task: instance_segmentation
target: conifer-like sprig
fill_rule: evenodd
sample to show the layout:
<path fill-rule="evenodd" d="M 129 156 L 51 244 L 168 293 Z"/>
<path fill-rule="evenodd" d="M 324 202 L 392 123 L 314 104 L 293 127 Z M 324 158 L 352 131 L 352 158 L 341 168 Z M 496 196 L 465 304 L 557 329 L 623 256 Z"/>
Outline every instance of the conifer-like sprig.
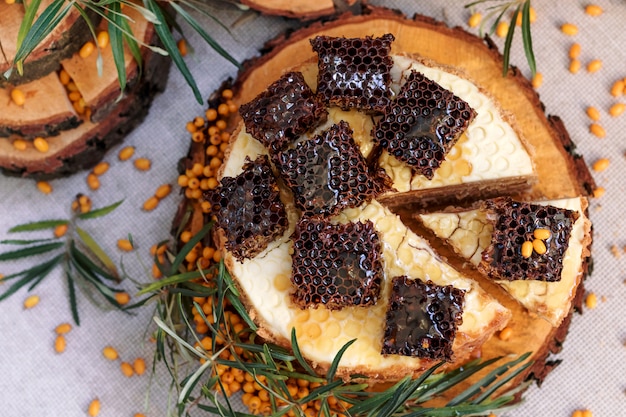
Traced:
<path fill-rule="evenodd" d="M 81 225 L 86 221 L 104 216 L 116 209 L 123 201 L 119 201 L 108 206 L 83 213 L 74 214 L 70 219 L 61 219 L 45 220 L 20 224 L 9 229 L 8 234 L 47 232 L 47 236 L 39 238 L 21 239 L 2 239 L 0 245 L 19 248 L 0 251 L 0 262 L 21 261 L 34 261 L 34 265 L 24 270 L 4 276 L 1 281 L 10 285 L 0 296 L 0 302 L 24 288 L 31 292 L 52 272 L 61 267 L 67 284 L 69 304 L 73 319 L 77 325 L 80 324 L 77 297 L 77 288 L 102 307 L 106 306 L 127 310 L 137 307 L 142 304 L 122 305 L 115 296 L 126 291 L 119 286 L 122 279 L 115 264 L 94 237 Z M 49 237 L 57 227 L 67 228 L 66 232 L 57 236 Z"/>
<path fill-rule="evenodd" d="M 531 21 L 530 14 L 531 0 L 479 0 L 466 4 L 465 8 L 472 8 L 478 5 L 486 5 L 488 11 L 480 26 L 481 33 L 493 34 L 501 21 L 509 19 L 508 14 L 512 12 L 503 50 L 503 74 L 505 77 L 509 70 L 511 49 L 518 18 L 521 14 L 521 27 L 523 46 L 528 65 L 533 77 L 536 73 L 536 64 L 533 50 L 531 32 Z"/>
<path fill-rule="evenodd" d="M 516 399 L 515 394 L 528 385 L 510 389 L 506 385 L 531 366 L 530 353 L 515 357 L 474 360 L 455 370 L 439 372 L 440 363 L 414 379 L 406 377 L 383 391 L 373 390 L 362 375 L 354 375 L 348 380 L 337 379 L 336 374 L 343 352 L 355 341 L 348 342 L 337 354 L 325 374 L 317 373 L 300 352 L 297 334 L 292 330 L 290 349 L 266 342 L 255 334 L 256 326 L 241 303 L 238 290 L 222 261 L 204 270 L 184 271 L 180 265 L 187 254 L 209 231 L 212 224 L 208 224 L 176 254 L 170 254 L 170 265 L 178 265 L 176 271 L 162 264 L 162 269 L 172 275 L 150 284 L 139 293 L 160 295 L 159 307 L 155 316 L 157 348 L 154 364 L 163 363 L 172 378 L 172 386 L 176 389 L 178 414 L 182 416 L 195 408 L 217 415 L 232 417 L 254 416 L 259 414 L 240 411 L 227 385 L 220 377 L 224 369 L 229 368 L 250 376 L 252 380 L 268 393 L 270 406 L 266 410 L 254 410 L 273 417 L 283 416 L 292 411 L 297 416 L 305 416 L 305 410 L 313 403 L 319 403 L 319 416 L 350 416 L 355 417 L 378 416 L 460 416 L 485 415 L 510 408 Z M 295 398 L 285 382 L 291 378 L 308 381 L 310 389 L 307 396 Z M 209 329 L 208 335 L 197 334 L 190 313 L 194 309 Z M 431 402 L 445 396 L 449 399 L 451 390 L 458 391 L 459 387 L 465 388 L 442 406 L 433 406 Z M 238 332 L 230 319 L 235 311 L 248 326 Z M 193 297 L 199 297 L 210 303 L 210 314 L 205 314 L 203 308 Z M 207 336 L 212 340 L 209 347 L 201 341 Z M 471 376 L 475 382 L 467 382 Z"/>

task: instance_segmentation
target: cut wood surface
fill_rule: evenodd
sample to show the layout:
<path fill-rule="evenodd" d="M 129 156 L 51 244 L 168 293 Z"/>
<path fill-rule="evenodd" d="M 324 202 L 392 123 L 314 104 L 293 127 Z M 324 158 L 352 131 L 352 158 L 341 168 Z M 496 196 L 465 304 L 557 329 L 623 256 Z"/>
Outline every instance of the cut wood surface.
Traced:
<path fill-rule="evenodd" d="M 76 85 L 82 96 L 87 107 L 92 108 L 91 121 L 96 122 L 105 117 L 120 94 L 119 82 L 110 44 L 101 50 L 102 64 L 102 70 L 100 74 L 96 71 L 98 55 L 96 50 L 90 56 L 83 58 L 76 54 L 61 62 L 62 67 L 66 70 Z M 138 11 L 132 8 L 124 11 L 130 18 L 129 25 L 139 44 L 149 42 L 152 32 L 147 21 L 143 19 Z M 125 48 L 124 53 L 127 81 L 131 86 L 138 74 L 138 66 L 129 49 Z M 106 30 L 106 25 L 102 25 L 101 30 Z"/>
<path fill-rule="evenodd" d="M 17 36 L 24 14 L 24 3 L 7 4 L 6 2 L 0 2 L 0 44 L 2 48 L 0 55 L 0 87 L 10 84 L 14 85 L 26 83 L 37 79 L 59 69 L 60 60 L 67 58 L 77 52 L 83 44 L 91 38 L 90 30 L 78 11 L 72 8 L 67 15 L 42 41 L 25 60 L 23 73 L 19 74 L 14 67 L 9 78 L 5 78 L 3 74 L 13 66 L 13 61 L 17 52 Z M 52 1 L 45 0 L 41 2 L 35 17 L 36 19 Z M 101 19 L 91 11 L 86 11 L 87 16 L 96 24 Z"/>
<path fill-rule="evenodd" d="M 77 55 L 60 63 L 69 74 L 90 110 L 83 115 L 78 114 L 68 98 L 68 94 L 61 82 L 58 73 L 54 72 L 42 78 L 17 87 L 25 93 L 26 100 L 23 106 L 17 106 L 10 98 L 11 87 L 0 89 L 0 137 L 0 160 L 0 167 L 5 174 L 27 176 L 40 179 L 57 177 L 90 167 L 102 158 L 107 150 L 122 139 L 132 128 L 139 124 L 148 111 L 152 99 L 156 93 L 164 89 L 170 64 L 169 58 L 154 53 L 147 47 L 141 47 L 143 69 L 139 72 L 137 63 L 126 47 L 125 54 L 128 85 L 120 101 L 120 88 L 110 46 L 102 51 L 103 67 L 102 77 L 98 75 L 96 67 L 96 51 L 85 60 Z M 157 40 L 153 26 L 148 23 L 136 12 L 131 27 L 140 44 L 155 45 Z M 49 150 L 42 154 L 29 141 L 37 136 L 45 137 L 49 145 Z M 28 144 L 25 150 L 17 150 L 12 144 L 19 139 L 26 139 Z"/>
<path fill-rule="evenodd" d="M 411 19 L 387 9 L 367 8 L 362 15 L 343 15 L 329 22 L 317 23 L 270 42 L 269 53 L 248 62 L 233 84 L 234 102 L 238 105 L 249 102 L 284 73 L 316 58 L 309 40 L 318 35 L 353 37 L 376 36 L 391 33 L 396 38 L 392 45 L 392 53 L 417 55 L 439 65 L 453 68 L 488 92 L 514 120 L 528 146 L 539 180 L 526 192 L 513 197 L 528 200 L 554 199 L 589 195 L 595 185 L 581 157 L 571 152 L 573 147 L 566 130 L 558 118 L 546 116 L 543 106 L 530 83 L 513 67 L 504 78 L 502 74 L 502 57 L 491 43 L 457 28 L 450 28 L 430 18 L 419 16 Z M 513 330 L 511 338 L 505 341 L 493 336 L 483 347 L 479 355 L 486 359 L 510 354 L 518 355 L 531 351 L 534 365 L 511 383 L 520 384 L 524 379 L 533 378 L 541 381 L 555 364 L 551 355 L 559 351 L 568 329 L 574 309 L 557 329 L 552 327 L 548 322 L 529 313 L 495 284 L 470 271 L 470 275 L 514 313 L 509 326 Z M 412 218 L 412 202 L 407 198 L 395 202 L 390 197 L 385 203 L 394 209 L 410 227 L 419 232 L 419 227 Z M 582 281 L 577 288 L 573 306 L 580 308 L 583 291 Z M 197 146 L 192 146 L 188 162 L 203 157 Z M 239 123 L 239 116 L 230 121 L 233 128 Z M 458 262 L 453 266 L 462 269 L 464 263 Z M 453 259 L 453 253 L 444 253 Z M 585 259 L 584 273 L 588 266 Z M 502 189 L 502 195 L 509 192 Z"/>
<path fill-rule="evenodd" d="M 343 1 L 325 0 L 318 0 L 314 1 L 306 0 L 242 0 L 241 3 L 253 9 L 266 14 L 276 15 L 307 20 L 313 19 L 334 14 L 354 5 L 360 0 L 347 0 Z"/>
<path fill-rule="evenodd" d="M 58 134 L 60 131 L 75 127 L 80 121 L 68 98 L 66 90 L 59 80 L 57 73 L 53 72 L 37 80 L 16 87 L 24 94 L 25 100 L 24 104 L 19 106 L 11 100 L 12 87 L 0 88 L 0 136 L 7 136 L 11 134 L 17 134 L 28 139 L 38 136 L 49 136 Z"/>

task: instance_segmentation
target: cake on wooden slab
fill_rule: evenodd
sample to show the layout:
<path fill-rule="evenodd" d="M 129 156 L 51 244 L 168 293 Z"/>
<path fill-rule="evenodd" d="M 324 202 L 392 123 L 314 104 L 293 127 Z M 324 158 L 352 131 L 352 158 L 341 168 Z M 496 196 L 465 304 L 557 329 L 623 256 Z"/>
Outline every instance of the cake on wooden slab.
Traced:
<path fill-rule="evenodd" d="M 194 196 L 182 202 L 194 210 L 186 227 L 193 231 L 210 219 L 225 216 L 238 221 L 216 231 L 218 245 L 252 318 L 259 324 L 258 335 L 288 347 L 294 329 L 303 356 L 322 372 L 346 342 L 356 339 L 339 361 L 338 375 L 345 377 L 356 372 L 372 380 L 391 381 L 407 374 L 417 375 L 440 360 L 455 368 L 473 355 L 488 358 L 531 352 L 535 364 L 509 384 L 516 385 L 531 377 L 541 380 L 551 368 L 547 358 L 561 348 L 574 307 L 580 302 L 590 240 L 585 200 L 594 186 L 582 158 L 572 152 L 571 142 L 559 118 L 547 117 L 532 87 L 514 68 L 503 78 L 501 56 L 487 43 L 457 28 L 453 29 L 419 15 L 412 20 L 390 10 L 368 7 L 362 15 L 351 15 L 300 30 L 272 43 L 273 50 L 249 63 L 234 81 L 232 102 L 242 109 L 240 116 L 230 118 L 231 141 L 219 174 L 222 184 L 196 201 Z M 517 297 L 470 267 L 440 254 L 438 245 L 424 238 L 415 213 L 431 213 L 451 204 L 499 201 L 500 196 L 533 205 L 535 201 L 580 200 L 579 206 L 566 208 L 571 224 L 569 255 L 577 259 L 575 281 L 568 284 L 568 297 L 560 299 L 559 319 L 550 322 L 521 305 Z M 269 164 L 267 201 L 246 193 L 248 214 L 236 216 L 213 205 L 215 192 L 245 176 L 254 160 Z M 272 206 L 286 217 L 275 216 L 259 232 L 240 240 L 253 243 L 255 251 L 243 257 L 227 231 L 246 233 L 246 220 Z M 206 161 L 204 146 L 193 144 L 187 163 Z M 514 334 L 507 342 L 492 336 L 506 324 Z M 199 205 L 209 200 L 213 211 L 204 218 Z M 269 226 L 285 221 L 288 226 L 275 229 Z"/>

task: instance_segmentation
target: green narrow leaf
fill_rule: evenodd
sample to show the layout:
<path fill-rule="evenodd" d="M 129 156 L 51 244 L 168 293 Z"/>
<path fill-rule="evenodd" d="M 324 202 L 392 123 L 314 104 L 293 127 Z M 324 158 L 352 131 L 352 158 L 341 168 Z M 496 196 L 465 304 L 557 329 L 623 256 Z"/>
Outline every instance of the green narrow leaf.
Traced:
<path fill-rule="evenodd" d="M 303 357 L 300 350 L 297 340 L 295 326 L 291 331 L 291 346 L 297 361 L 303 368 L 306 372 L 313 376 L 317 376 L 317 374 Z"/>
<path fill-rule="evenodd" d="M 126 76 L 126 69 L 124 51 L 123 35 L 121 30 L 122 18 L 120 14 L 121 8 L 119 3 L 113 3 L 109 5 L 107 16 L 109 20 L 108 27 L 111 49 L 116 69 L 118 76 L 118 80 L 120 88 L 120 98 L 122 97 L 125 91 L 127 81 Z"/>
<path fill-rule="evenodd" d="M 245 307 L 239 297 L 239 293 L 232 279 L 226 270 L 223 261 L 220 261 L 219 267 L 218 280 L 226 282 L 227 288 L 226 296 L 235 310 L 236 310 L 239 315 L 249 327 L 253 331 L 257 331 L 258 328 L 256 324 L 249 315 Z"/>
<path fill-rule="evenodd" d="M 513 367 L 528 358 L 531 353 L 526 353 L 518 358 L 508 362 L 498 367 L 485 376 L 451 400 L 450 400 L 446 406 L 455 406 L 460 404 L 477 394 L 483 392 L 490 392 L 487 389 L 497 378 L 505 373 Z M 486 397 L 476 401 L 480 402 L 487 398 L 490 394 L 489 393 Z"/>
<path fill-rule="evenodd" d="M 163 24 L 155 24 L 154 27 L 166 50 L 192 90 L 196 99 L 199 104 L 203 104 L 202 96 L 194 79 L 189 69 L 184 61 L 168 27 Z M 160 22 L 164 22 L 165 18 L 159 6 L 155 0 L 143 0 L 144 6 L 154 14 Z"/>
<path fill-rule="evenodd" d="M 80 219 L 91 219 L 105 216 L 113 211 L 122 204 L 124 200 L 120 200 L 110 205 L 84 213 L 79 214 L 77 217 Z"/>
<path fill-rule="evenodd" d="M 65 0 L 54 0 L 49 6 L 44 9 L 37 19 L 28 30 L 21 41 L 15 55 L 14 60 L 20 74 L 23 72 L 23 62 L 43 39 L 52 32 L 53 29 L 58 26 L 62 19 L 64 19 L 71 7 L 71 2 L 64 7 Z M 33 14 L 37 11 L 33 8 Z"/>
<path fill-rule="evenodd" d="M 530 16 L 530 0 L 526 0 L 523 6 L 522 17 L 522 25 L 521 25 L 523 41 L 524 49 L 528 64 L 531 71 L 533 77 L 536 73 L 536 64 L 533 50 L 531 32 L 530 25 L 531 27 Z"/>
<path fill-rule="evenodd" d="M 18 245 L 20 246 L 25 245 L 29 245 L 38 243 L 49 242 L 56 240 L 55 238 L 49 238 L 45 239 L 36 239 L 26 240 L 14 239 L 4 240 L 0 241 L 0 244 L 13 245 Z"/>
<path fill-rule="evenodd" d="M 118 277 L 109 271 L 103 269 L 91 260 L 88 256 L 84 254 L 76 247 L 75 242 L 71 242 L 70 247 L 70 255 L 85 269 L 92 272 L 96 275 L 107 280 L 112 281 L 118 281 Z"/>
<path fill-rule="evenodd" d="M 506 77 L 509 67 L 511 48 L 512 42 L 514 35 L 516 25 L 514 24 L 517 20 L 518 15 L 520 11 L 520 6 L 518 6 L 515 11 L 512 17 L 508 32 L 506 37 L 505 42 L 503 53 L 503 76 Z"/>
<path fill-rule="evenodd" d="M 204 238 L 211 229 L 214 223 L 210 222 L 205 224 L 203 228 L 198 232 L 182 247 L 180 251 L 177 255 L 172 263 L 171 269 L 172 273 L 176 273 L 187 255 L 195 246 L 199 242 Z"/>
<path fill-rule="evenodd" d="M 97 40 L 96 30 L 94 25 L 89 16 L 81 6 L 76 2 L 72 2 L 74 7 L 78 12 L 81 16 L 83 20 L 87 25 L 89 29 L 94 40 L 94 44 L 96 45 L 97 53 L 96 65 L 97 71 L 98 76 L 102 76 L 103 68 L 103 63 L 101 49 L 98 45 Z"/>
<path fill-rule="evenodd" d="M 29 4 L 24 6 L 25 10 L 20 27 L 18 31 L 17 42 L 17 48 L 19 48 L 27 34 L 30 30 L 32 26 L 36 13 L 40 6 L 42 0 L 32 0 Z"/>
<path fill-rule="evenodd" d="M 25 232 L 36 231 L 48 229 L 52 229 L 58 226 L 62 225 L 66 225 L 70 222 L 67 220 L 43 220 L 45 221 L 40 221 L 23 224 L 12 227 L 8 232 L 10 233 Z"/>
<path fill-rule="evenodd" d="M 326 378 L 329 383 L 333 381 L 334 378 L 341 359 L 346 350 L 357 340 L 353 339 L 348 342 L 344 344 L 335 356 L 327 373 Z"/>
<path fill-rule="evenodd" d="M 474 400 L 475 403 L 481 403 L 487 399 L 498 389 L 533 364 L 533 361 L 529 361 L 524 364 L 514 371 L 509 373 L 505 378 L 503 378 L 493 385 L 493 383 L 500 374 L 490 375 L 494 379 L 487 381 L 483 384 L 485 388 L 481 395 Z M 523 355 L 519 358 L 517 360 L 513 361 L 506 365 L 506 369 L 503 373 L 525 360 L 530 356 L 530 352 Z M 491 383 L 491 387 L 487 386 Z"/>
<path fill-rule="evenodd" d="M 71 313 L 74 321 L 77 326 L 81 325 L 78 312 L 76 296 L 75 285 L 74 281 L 70 274 L 66 270 L 66 276 L 68 288 L 69 301 Z"/>
<path fill-rule="evenodd" d="M 201 271 L 194 271 L 173 275 L 159 280 L 149 284 L 143 287 L 138 293 L 138 295 L 142 295 L 153 292 L 178 284 L 187 282 L 198 278 L 202 276 L 202 273 L 209 273 L 211 269 Z"/>
<path fill-rule="evenodd" d="M 6 261 L 18 259 L 46 253 L 62 247 L 65 244 L 62 242 L 53 242 L 24 248 L 16 250 L 0 253 L 0 261 Z"/>
<path fill-rule="evenodd" d="M 22 278 L 11 285 L 0 297 L 0 301 L 4 300 L 26 285 L 42 276 L 44 277 L 50 273 L 60 262 L 63 257 L 63 253 L 53 258 L 48 261 L 24 271 L 5 277 L 4 280 L 13 278 L 22 277 Z"/>
<path fill-rule="evenodd" d="M 229 61 L 239 69 L 243 66 L 224 49 L 218 44 L 190 14 L 176 2 L 170 2 L 171 6 L 176 10 L 177 14 L 181 16 L 210 46 L 213 49 L 221 56 Z M 198 11 L 200 10 L 190 3 L 187 5 Z"/>
<path fill-rule="evenodd" d="M 131 54 L 135 60 L 139 68 L 141 69 L 143 64 L 141 51 L 138 43 L 135 37 L 128 34 L 133 33 L 128 20 L 123 20 L 121 23 L 124 34 L 123 37 L 129 50 Z M 140 9 L 145 10 L 144 7 Z"/>
<path fill-rule="evenodd" d="M 114 276 L 118 276 L 117 268 L 113 262 L 105 252 L 90 235 L 90 234 L 83 229 L 77 226 L 76 231 L 77 233 L 85 245 L 92 253 Z"/>

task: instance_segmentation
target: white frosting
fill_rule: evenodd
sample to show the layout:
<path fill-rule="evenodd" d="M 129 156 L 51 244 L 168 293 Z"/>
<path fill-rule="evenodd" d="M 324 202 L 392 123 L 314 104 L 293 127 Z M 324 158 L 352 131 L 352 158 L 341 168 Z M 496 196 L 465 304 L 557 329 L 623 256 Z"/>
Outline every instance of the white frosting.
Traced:
<path fill-rule="evenodd" d="M 537 202 L 542 205 L 550 205 L 575 211 L 579 213 L 579 217 L 573 226 L 568 247 L 563 258 L 563 268 L 560 281 L 552 282 L 534 281 L 536 280 L 497 281 L 510 295 L 530 311 L 537 314 L 548 321 L 554 326 L 558 326 L 562 320 L 569 312 L 572 298 L 582 273 L 581 268 L 583 259 L 584 244 L 588 231 L 581 198 L 566 199 Z M 420 215 L 421 221 L 439 237 L 447 239 L 456 251 L 462 256 L 470 260 L 473 265 L 478 265 L 481 259 L 481 253 L 489 246 L 493 229 L 486 217 L 486 212 L 482 210 L 473 210 L 457 213 L 436 213 Z"/>
<path fill-rule="evenodd" d="M 394 56 L 395 65 L 392 71 L 393 79 L 399 86 L 412 70 L 418 71 L 465 101 L 478 113 L 464 135 L 450 151 L 444 161 L 431 180 L 419 174 L 413 175 L 409 167 L 384 151 L 379 162 L 392 178 L 394 187 L 400 192 L 439 187 L 448 185 L 523 176 L 534 176 L 534 168 L 528 152 L 514 129 L 503 117 L 496 103 L 471 82 L 456 75 L 423 65 L 407 57 Z"/>
<path fill-rule="evenodd" d="M 462 275 L 439 259 L 425 241 L 406 228 L 398 218 L 377 202 L 373 202 L 361 208 L 346 210 L 334 220 L 339 222 L 372 220 L 383 244 L 384 282 L 378 303 L 372 307 L 353 307 L 335 311 L 329 311 L 322 307 L 315 310 L 302 310 L 292 304 L 289 294 L 292 290 L 290 279 L 291 271 L 291 242 L 285 242 L 264 254 L 240 263 L 229 256 L 234 265 L 231 271 L 262 321 L 275 336 L 289 339 L 292 327 L 296 328 L 300 347 L 305 357 L 318 363 L 330 363 L 340 348 L 354 337 L 358 340 L 345 352 L 340 366 L 351 367 L 362 366 L 382 370 L 387 367 L 403 365 L 414 369 L 419 367 L 420 359 L 396 355 L 384 356 L 380 354 L 382 343 L 390 280 L 394 277 L 403 275 L 424 280 L 431 280 L 439 285 L 450 285 L 466 291 L 462 325 L 458 328 L 457 339 L 464 342 L 455 343 L 454 348 L 462 350 L 463 344 L 485 336 L 485 332 L 494 332 L 493 323 L 499 321 L 509 313 L 496 301 L 487 295 L 476 283 Z"/>
<path fill-rule="evenodd" d="M 341 362 L 342 367 L 358 367 L 361 372 L 379 373 L 391 368 L 419 369 L 423 362 L 419 359 L 397 355 L 382 356 L 381 352 L 385 316 L 391 278 L 402 275 L 415 279 L 430 280 L 440 285 L 451 285 L 466 291 L 463 318 L 453 348 L 460 353 L 467 353 L 505 323 L 510 313 L 476 284 L 440 260 L 424 240 L 405 227 L 400 219 L 376 201 L 359 208 L 344 211 L 333 221 L 372 220 L 383 242 L 384 281 L 378 303 L 371 307 L 351 307 L 335 311 L 322 308 L 301 310 L 291 302 L 291 243 L 288 238 L 293 232 L 297 218 L 291 194 L 283 190 L 282 197 L 289 213 L 289 226 L 284 236 L 255 258 L 241 263 L 226 253 L 226 259 L 233 264 L 232 272 L 252 306 L 258 319 L 274 337 L 289 340 L 292 328 L 296 329 L 300 347 L 305 357 L 320 364 L 329 364 L 342 346 L 352 339 L 358 339 L 345 353 Z M 393 158 L 383 156 L 380 162 L 394 180 L 394 186 L 400 191 L 511 176 L 532 175 L 532 162 L 512 127 L 504 121 L 493 102 L 468 81 L 436 69 L 427 68 L 406 58 L 396 57 L 396 66 L 393 72 L 395 90 L 399 87 L 403 74 L 409 67 L 418 69 L 468 102 L 478 113 L 466 136 L 454 147 L 433 181 L 429 182 L 420 176 L 412 178 L 407 167 Z M 306 136 L 311 136 L 342 120 L 347 121 L 354 132 L 354 138 L 364 155 L 368 155 L 373 145 L 371 134 L 373 123 L 372 117 L 356 111 L 342 111 L 336 108 L 330 108 L 328 122 Z M 247 155 L 253 160 L 257 155 L 267 153 L 263 146 L 242 129 L 231 146 L 231 151 L 223 169 L 223 176 L 237 176 Z M 493 168 L 506 166 L 501 172 Z M 410 175 L 403 180 L 406 171 Z"/>

